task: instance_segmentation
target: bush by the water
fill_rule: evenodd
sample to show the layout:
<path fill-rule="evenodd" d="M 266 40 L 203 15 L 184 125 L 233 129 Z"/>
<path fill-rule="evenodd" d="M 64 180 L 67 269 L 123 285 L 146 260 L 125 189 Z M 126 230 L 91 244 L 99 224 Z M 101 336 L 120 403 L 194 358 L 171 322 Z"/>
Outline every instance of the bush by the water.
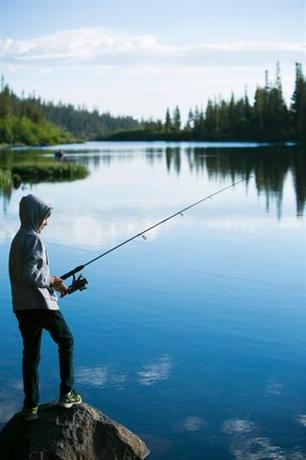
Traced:
<path fill-rule="evenodd" d="M 85 178 L 88 174 L 88 170 L 85 166 L 78 164 L 70 163 L 66 163 L 46 162 L 44 163 L 33 163 L 17 164 L 13 165 L 11 169 L 11 173 L 20 176 L 22 180 L 25 179 L 30 181 L 47 180 L 53 181 L 60 180 L 69 180 Z"/>
<path fill-rule="evenodd" d="M 8 144 L 44 145 L 63 143 L 68 143 L 73 141 L 73 137 L 68 133 L 61 130 L 51 122 L 45 120 L 41 120 L 38 122 L 32 120 L 26 116 L 20 116 L 20 117 L 10 114 L 0 118 L 0 139 L 1 143 Z"/>
<path fill-rule="evenodd" d="M 22 182 L 35 183 L 42 182 L 71 181 L 85 178 L 88 174 L 88 170 L 86 166 L 78 164 L 68 163 L 59 163 L 47 161 L 43 161 L 39 162 L 25 163 L 14 164 L 0 168 L 0 195 L 4 194 L 5 195 L 10 196 L 13 188 L 19 188 Z"/>
<path fill-rule="evenodd" d="M 5 189 L 9 187 L 10 187 L 12 178 L 11 173 L 10 171 L 0 169 L 0 189 Z"/>

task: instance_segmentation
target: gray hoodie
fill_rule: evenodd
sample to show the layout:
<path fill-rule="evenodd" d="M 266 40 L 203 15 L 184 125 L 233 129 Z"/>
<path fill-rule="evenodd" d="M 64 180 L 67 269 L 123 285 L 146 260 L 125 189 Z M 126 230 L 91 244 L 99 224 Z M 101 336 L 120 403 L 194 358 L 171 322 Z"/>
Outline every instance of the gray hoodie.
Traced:
<path fill-rule="evenodd" d="M 32 309 L 43 309 L 58 310 L 57 296 L 53 288 L 50 286 L 52 279 L 50 275 L 48 257 L 43 241 L 40 235 L 40 229 L 44 219 L 48 217 L 51 213 L 51 207 L 38 198 L 30 194 L 20 200 L 19 214 L 21 225 L 11 244 L 9 259 L 9 271 L 11 284 L 13 309 L 16 311 Z"/>

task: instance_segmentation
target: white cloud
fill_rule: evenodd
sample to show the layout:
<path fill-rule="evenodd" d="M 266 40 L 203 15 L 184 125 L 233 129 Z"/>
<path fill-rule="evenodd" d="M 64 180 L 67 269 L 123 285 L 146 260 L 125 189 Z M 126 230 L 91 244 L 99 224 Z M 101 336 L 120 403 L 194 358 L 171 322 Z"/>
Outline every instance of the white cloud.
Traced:
<path fill-rule="evenodd" d="M 188 65 L 202 63 L 204 59 L 220 60 L 218 53 L 256 53 L 261 55 L 265 52 L 272 52 L 301 53 L 306 50 L 306 45 L 301 42 L 282 42 L 260 43 L 248 40 L 232 42 L 212 43 L 201 43 L 193 45 L 179 44 L 171 45 L 161 41 L 152 34 L 132 35 L 101 27 L 84 28 L 60 31 L 55 33 L 30 39 L 18 40 L 7 38 L 0 40 L 0 56 L 8 61 L 18 61 L 22 62 L 31 61 L 64 61 L 65 65 L 68 61 L 94 63 L 101 62 L 107 65 L 124 65 L 134 63 L 143 66 L 147 57 L 147 64 L 152 66 L 152 60 L 169 64 L 169 59 L 173 62 L 186 62 Z"/>
<path fill-rule="evenodd" d="M 93 27 L 70 30 L 66 30 L 36 38 L 23 40 L 14 40 L 7 38 L 0 41 L 0 56 L 7 58 L 16 59 L 41 60 L 46 59 L 56 60 L 72 58 L 78 60 L 86 60 L 94 58 L 100 55 L 126 54 L 141 53 L 152 55 L 172 54 L 177 51 L 175 47 L 171 47 L 167 45 L 158 43 L 157 39 L 152 34 L 136 35 L 129 35 L 98 27 Z"/>
<path fill-rule="evenodd" d="M 240 51 L 296 51 L 301 51 L 306 50 L 306 46 L 304 43 L 294 42 L 289 43 L 283 42 L 260 43 L 252 41 L 237 41 L 239 42 L 219 43 L 211 43 L 200 45 L 194 49 L 205 49 L 222 50 L 239 52 Z"/>

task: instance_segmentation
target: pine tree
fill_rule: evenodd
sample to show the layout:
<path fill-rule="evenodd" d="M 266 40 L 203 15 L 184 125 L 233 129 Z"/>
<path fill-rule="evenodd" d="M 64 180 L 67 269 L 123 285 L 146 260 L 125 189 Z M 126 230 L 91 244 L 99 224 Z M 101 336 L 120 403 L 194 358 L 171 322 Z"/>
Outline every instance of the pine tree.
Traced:
<path fill-rule="evenodd" d="M 299 140 L 306 140 L 306 81 L 303 75 L 302 64 L 300 63 L 296 63 L 295 84 L 294 92 L 292 97 L 292 101 L 291 108 L 293 129 L 296 137 Z"/>
<path fill-rule="evenodd" d="M 172 122 L 170 114 L 170 111 L 168 107 L 166 111 L 165 122 L 165 129 L 166 133 L 169 133 L 172 129 Z"/>
<path fill-rule="evenodd" d="M 180 132 L 181 126 L 181 118 L 180 111 L 178 106 L 176 106 L 174 110 L 173 117 L 173 127 L 175 132 Z"/>
<path fill-rule="evenodd" d="M 185 128 L 185 130 L 189 132 L 193 129 L 194 125 L 194 115 L 192 109 L 189 109 L 187 120 Z"/>

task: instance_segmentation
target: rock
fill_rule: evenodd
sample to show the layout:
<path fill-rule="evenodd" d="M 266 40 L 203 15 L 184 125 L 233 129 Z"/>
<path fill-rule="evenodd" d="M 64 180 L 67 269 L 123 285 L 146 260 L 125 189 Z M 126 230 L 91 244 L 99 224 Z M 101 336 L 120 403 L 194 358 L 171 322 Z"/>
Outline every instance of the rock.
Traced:
<path fill-rule="evenodd" d="M 69 409 L 62 408 L 54 403 L 49 403 L 39 407 L 39 419 L 29 422 L 25 422 L 21 414 L 16 414 L 5 426 L 0 435 L 0 460 L 141 460 L 147 458 L 150 452 L 142 440 L 122 425 L 114 421 L 87 404 L 76 405 Z"/>

